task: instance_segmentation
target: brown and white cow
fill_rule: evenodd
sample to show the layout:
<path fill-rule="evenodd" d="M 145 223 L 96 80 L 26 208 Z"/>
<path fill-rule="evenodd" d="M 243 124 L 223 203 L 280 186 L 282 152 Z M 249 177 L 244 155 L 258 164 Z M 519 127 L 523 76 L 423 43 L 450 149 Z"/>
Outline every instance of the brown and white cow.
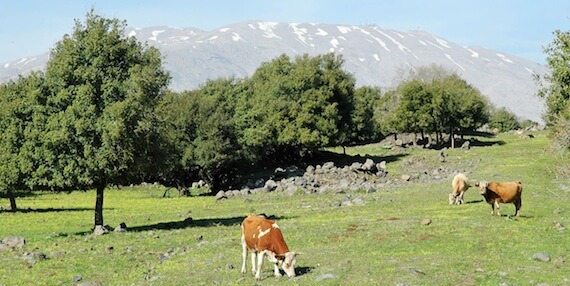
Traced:
<path fill-rule="evenodd" d="M 462 204 L 464 201 L 463 196 L 464 198 L 464 193 L 469 189 L 470 185 L 469 179 L 463 174 L 462 173 L 458 173 L 454 178 L 452 182 L 452 191 L 449 196 L 449 203 L 452 204 Z"/>
<path fill-rule="evenodd" d="M 520 216 L 520 210 L 522 203 L 522 192 L 523 188 L 520 181 L 516 182 L 488 182 L 482 181 L 475 184 L 476 187 L 479 187 L 481 194 L 490 205 L 492 209 L 491 214 L 492 216 L 495 212 L 495 207 L 497 210 L 497 215 L 501 216 L 500 215 L 500 208 L 499 203 L 513 203 L 515 206 L 515 216 Z"/>
<path fill-rule="evenodd" d="M 283 237 L 281 230 L 275 221 L 269 220 L 262 216 L 250 215 L 242 221 L 242 235 L 241 239 L 243 252 L 242 255 L 243 260 L 241 272 L 244 274 L 246 273 L 246 264 L 248 249 L 252 252 L 251 256 L 252 264 L 252 270 L 257 280 L 261 280 L 261 270 L 264 256 L 267 255 L 269 261 L 274 263 L 274 275 L 278 277 L 282 276 L 277 265 L 281 265 L 286 274 L 290 277 L 295 277 L 296 253 L 289 251 L 288 247 Z"/>

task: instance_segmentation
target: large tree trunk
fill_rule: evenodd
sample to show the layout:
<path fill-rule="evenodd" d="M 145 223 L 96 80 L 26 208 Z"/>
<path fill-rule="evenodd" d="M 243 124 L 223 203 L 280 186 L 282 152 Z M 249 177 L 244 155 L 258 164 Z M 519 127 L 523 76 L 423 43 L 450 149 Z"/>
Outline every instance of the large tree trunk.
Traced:
<path fill-rule="evenodd" d="M 11 211 L 15 212 L 16 210 L 17 212 L 17 207 L 15 198 L 13 190 L 10 188 L 7 189 L 7 194 L 10 201 Z"/>
<path fill-rule="evenodd" d="M 103 218 L 103 212 L 104 192 L 105 186 L 103 185 L 99 185 L 101 186 L 97 186 L 96 193 L 96 202 L 95 206 L 94 223 L 96 227 L 98 225 L 103 226 L 104 219 Z"/>

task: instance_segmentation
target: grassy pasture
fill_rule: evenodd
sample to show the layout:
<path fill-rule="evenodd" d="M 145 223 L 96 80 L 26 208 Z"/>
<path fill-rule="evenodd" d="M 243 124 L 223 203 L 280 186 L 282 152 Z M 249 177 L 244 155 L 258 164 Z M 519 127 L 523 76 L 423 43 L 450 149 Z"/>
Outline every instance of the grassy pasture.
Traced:
<path fill-rule="evenodd" d="M 73 279 L 81 274 L 81 283 L 99 285 L 376 285 L 570 285 L 570 230 L 556 229 L 557 222 L 570 228 L 570 182 L 557 179 L 554 171 L 558 163 L 566 158 L 557 157 L 547 151 L 548 142 L 544 133 L 534 133 L 535 139 L 521 140 L 517 134 L 503 134 L 493 138 L 476 138 L 483 143 L 468 150 L 445 150 L 447 162 L 438 162 L 439 151 L 421 149 L 392 151 L 376 144 L 347 148 L 347 155 L 370 155 L 396 158 L 388 163 L 388 170 L 394 178 L 407 171 L 402 163 L 404 159 L 426 162 L 429 168 L 460 166 L 471 179 L 492 181 L 521 180 L 524 188 L 521 218 L 514 218 L 514 205 L 501 205 L 502 217 L 490 217 L 490 209 L 474 187 L 467 191 L 464 205 L 452 206 L 448 204 L 451 176 L 427 183 L 411 182 L 400 184 L 390 184 L 374 193 L 359 191 L 342 194 L 269 193 L 219 201 L 207 196 L 181 197 L 174 195 L 162 198 L 163 190 L 153 185 L 108 189 L 105 194 L 104 214 L 106 223 L 114 227 L 125 221 L 130 231 L 95 237 L 88 233 L 93 224 L 94 191 L 53 194 L 37 193 L 17 199 L 21 212 L 0 211 L 0 239 L 10 236 L 26 237 L 24 250 L 0 251 L 0 285 L 73 285 Z M 304 254 L 298 258 L 297 278 L 273 278 L 272 266 L 265 261 L 261 282 L 257 283 L 249 272 L 245 277 L 241 273 L 240 221 L 251 212 L 276 216 L 290 248 Z M 347 195 L 364 199 L 365 205 L 339 206 L 339 202 Z M 26 252 L 43 252 L 48 259 L 32 261 L 26 258 Z M 538 252 L 548 253 L 552 259 L 549 263 L 530 260 Z M 0 197 L 0 206 L 8 207 L 8 200 Z M 183 221 L 190 216 L 194 222 L 188 226 Z M 431 225 L 422 224 L 423 219 L 431 219 Z M 249 257 L 247 269 L 251 269 Z"/>

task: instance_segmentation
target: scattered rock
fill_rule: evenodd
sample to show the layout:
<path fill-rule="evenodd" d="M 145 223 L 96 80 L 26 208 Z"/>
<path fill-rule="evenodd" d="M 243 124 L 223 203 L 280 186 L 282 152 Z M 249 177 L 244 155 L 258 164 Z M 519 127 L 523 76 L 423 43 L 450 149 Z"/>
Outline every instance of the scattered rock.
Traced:
<path fill-rule="evenodd" d="M 229 271 L 230 270 L 234 269 L 234 265 L 230 263 L 231 264 L 227 264 L 226 267 Z"/>
<path fill-rule="evenodd" d="M 47 259 L 47 255 L 43 253 L 35 251 L 33 252 L 27 252 L 21 257 L 30 264 L 32 265 L 38 262 L 39 261 L 45 260 Z"/>
<path fill-rule="evenodd" d="M 93 234 L 97 236 L 107 234 L 109 233 L 109 229 L 105 226 L 100 225 L 96 225 L 94 230 L 93 233 Z"/>
<path fill-rule="evenodd" d="M 560 223 L 556 223 L 555 228 L 556 229 L 560 231 L 564 231 L 566 229 L 564 225 Z"/>
<path fill-rule="evenodd" d="M 218 191 L 215 197 L 217 199 L 215 200 L 220 200 L 226 198 L 225 193 L 224 191 Z"/>
<path fill-rule="evenodd" d="M 469 150 L 470 148 L 470 141 L 466 141 L 461 145 L 461 149 L 465 149 Z"/>
<path fill-rule="evenodd" d="M 534 260 L 545 262 L 549 262 L 551 259 L 550 255 L 546 253 L 544 253 L 540 252 L 542 253 L 537 253 L 533 255 L 531 259 Z"/>
<path fill-rule="evenodd" d="M 555 257 L 554 261 L 553 261 L 556 266 L 561 266 L 561 263 L 562 265 L 565 261 L 564 257 L 560 256 L 556 258 Z"/>
<path fill-rule="evenodd" d="M 265 182 L 264 187 L 267 191 L 272 191 L 276 189 L 277 187 L 277 183 L 275 181 L 270 179 Z"/>
<path fill-rule="evenodd" d="M 105 252 L 110 254 L 113 253 L 114 247 L 112 246 L 106 246 L 105 251 Z"/>
<path fill-rule="evenodd" d="M 432 221 L 430 220 L 432 219 L 424 219 L 420 222 L 424 225 L 430 225 Z"/>
<path fill-rule="evenodd" d="M 84 277 L 80 274 L 75 276 L 74 276 L 72 280 L 73 283 L 76 283 L 82 280 L 83 278 Z"/>
<path fill-rule="evenodd" d="M 361 198 L 357 198 L 353 200 L 352 203 L 356 205 L 364 205 L 365 203 L 365 201 Z"/>
<path fill-rule="evenodd" d="M 386 161 L 381 161 L 381 162 L 377 164 L 377 168 L 380 170 L 385 172 L 387 170 Z"/>
<path fill-rule="evenodd" d="M 314 280 L 318 282 L 326 279 L 337 279 L 341 276 L 334 274 L 322 274 L 324 275 L 320 275 L 315 278 L 316 279 Z"/>
<path fill-rule="evenodd" d="M 127 228 L 126 223 L 122 222 L 121 224 L 114 229 L 114 232 L 118 233 L 121 232 L 126 232 L 127 230 Z"/>
<path fill-rule="evenodd" d="M 409 181 L 411 178 L 411 176 L 406 174 L 404 174 L 401 176 L 401 180 L 404 181 Z"/>
<path fill-rule="evenodd" d="M 0 243 L 0 251 L 5 250 L 12 250 L 16 248 L 22 250 L 26 243 L 25 238 L 23 237 L 19 237 L 13 236 L 11 237 L 7 237 L 3 239 Z"/>

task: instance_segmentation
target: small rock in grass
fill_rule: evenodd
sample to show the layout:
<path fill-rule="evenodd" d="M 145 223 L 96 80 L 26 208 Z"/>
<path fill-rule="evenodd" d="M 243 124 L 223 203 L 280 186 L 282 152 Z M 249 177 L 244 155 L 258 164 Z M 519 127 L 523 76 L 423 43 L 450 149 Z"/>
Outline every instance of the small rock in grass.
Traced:
<path fill-rule="evenodd" d="M 430 225 L 432 221 L 430 220 L 432 219 L 425 219 L 420 222 L 424 225 Z"/>
<path fill-rule="evenodd" d="M 319 282 L 320 281 L 327 279 L 336 279 L 340 277 L 339 275 L 333 274 L 322 274 L 324 275 L 320 275 L 316 277 L 315 281 Z"/>
<path fill-rule="evenodd" d="M 546 253 L 544 253 L 540 252 L 542 253 L 537 253 L 533 255 L 531 259 L 534 260 L 545 262 L 549 262 L 551 259 L 550 255 Z"/>

